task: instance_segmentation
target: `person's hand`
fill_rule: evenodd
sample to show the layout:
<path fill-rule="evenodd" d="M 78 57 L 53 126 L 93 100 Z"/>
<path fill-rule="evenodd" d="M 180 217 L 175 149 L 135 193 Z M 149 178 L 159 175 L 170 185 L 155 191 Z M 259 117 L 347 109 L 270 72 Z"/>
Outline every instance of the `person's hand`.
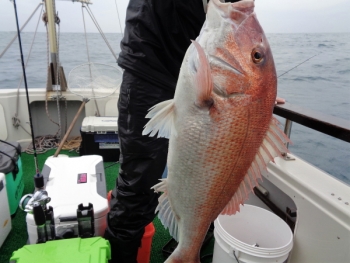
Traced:
<path fill-rule="evenodd" d="M 275 104 L 283 104 L 287 101 L 285 99 L 278 97 L 276 97 Z"/>

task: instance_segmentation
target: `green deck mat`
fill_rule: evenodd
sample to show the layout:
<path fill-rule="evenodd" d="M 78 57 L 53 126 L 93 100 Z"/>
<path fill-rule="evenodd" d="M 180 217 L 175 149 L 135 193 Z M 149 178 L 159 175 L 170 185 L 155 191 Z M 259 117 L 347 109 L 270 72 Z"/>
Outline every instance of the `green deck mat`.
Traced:
<path fill-rule="evenodd" d="M 8 263 L 14 251 L 18 250 L 26 244 L 28 238 L 25 219 L 26 213 L 18 208 L 12 219 L 12 229 L 9 235 L 0 249 L 0 263 Z M 168 231 L 166 231 L 157 216 L 153 222 L 156 229 L 152 244 L 151 258 L 150 263 L 163 263 L 165 260 L 162 250 L 163 248 L 171 238 Z M 33 155 L 23 153 L 22 156 L 23 176 L 24 188 L 23 195 L 31 193 L 34 191 L 33 177 L 35 174 L 35 167 Z M 114 165 L 111 161 L 104 164 L 105 168 L 107 191 L 112 190 L 115 185 L 115 181 L 117 177 L 119 168 L 118 164 Z M 38 163 L 39 169 L 42 169 L 45 162 L 48 157 L 54 155 L 55 150 L 51 150 L 43 154 L 38 154 Z M 203 249 L 202 254 L 209 254 L 213 252 L 214 239 L 212 239 L 207 246 Z M 70 152 L 62 150 L 60 154 L 66 154 L 70 156 L 80 156 L 75 152 Z M 201 263 L 212 262 L 210 261 L 204 261 Z"/>

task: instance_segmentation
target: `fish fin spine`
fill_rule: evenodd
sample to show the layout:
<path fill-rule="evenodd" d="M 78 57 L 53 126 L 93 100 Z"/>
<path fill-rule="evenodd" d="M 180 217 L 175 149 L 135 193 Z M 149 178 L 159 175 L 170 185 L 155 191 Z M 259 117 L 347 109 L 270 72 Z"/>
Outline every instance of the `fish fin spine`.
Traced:
<path fill-rule="evenodd" d="M 270 161 L 274 161 L 274 157 L 282 157 L 281 152 L 289 152 L 285 145 L 286 142 L 292 143 L 290 140 L 278 126 L 278 121 L 273 117 L 268 130 L 261 146 L 257 152 L 255 157 L 245 176 L 237 190 L 221 213 L 222 214 L 232 215 L 239 211 L 239 206 L 244 203 L 255 186 L 258 186 L 258 179 L 262 180 L 262 172 L 267 172 L 267 165 Z"/>
<path fill-rule="evenodd" d="M 168 100 L 157 104 L 151 108 L 150 108 L 149 112 L 145 117 L 150 119 L 143 129 L 142 135 L 148 135 L 153 138 L 158 132 L 158 138 L 162 137 L 169 138 L 172 133 L 176 135 L 175 124 L 174 126 L 175 118 L 175 105 L 174 100 Z"/>

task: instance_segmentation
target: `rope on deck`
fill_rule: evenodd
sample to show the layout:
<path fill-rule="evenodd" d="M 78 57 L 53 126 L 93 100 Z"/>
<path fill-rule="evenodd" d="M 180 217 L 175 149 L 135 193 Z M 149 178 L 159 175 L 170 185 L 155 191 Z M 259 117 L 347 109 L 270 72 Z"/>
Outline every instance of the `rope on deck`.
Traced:
<path fill-rule="evenodd" d="M 49 150 L 53 149 L 57 149 L 59 145 L 59 141 L 57 136 L 48 135 L 46 136 L 39 136 L 35 138 L 35 144 L 37 153 L 40 154 L 47 152 Z M 66 141 L 62 148 L 63 150 L 74 151 L 79 152 L 79 148 L 82 140 L 80 135 Z M 29 154 L 34 154 L 33 147 L 32 143 L 23 151 Z"/>

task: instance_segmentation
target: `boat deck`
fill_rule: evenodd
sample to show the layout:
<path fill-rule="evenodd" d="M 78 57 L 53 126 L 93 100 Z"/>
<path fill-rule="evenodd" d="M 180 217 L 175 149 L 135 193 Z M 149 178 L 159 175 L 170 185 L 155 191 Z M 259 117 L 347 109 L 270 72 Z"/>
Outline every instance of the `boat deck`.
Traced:
<path fill-rule="evenodd" d="M 0 263 L 8 263 L 13 251 L 15 251 L 26 245 L 28 238 L 25 219 L 26 213 L 18 208 L 12 219 L 12 229 L 9 235 L 0 249 Z M 153 238 L 150 263 L 161 263 L 165 261 L 165 258 L 162 251 L 164 246 L 172 239 L 167 230 L 166 231 L 157 217 L 153 221 L 156 231 Z M 24 188 L 23 195 L 32 193 L 34 189 L 33 176 L 35 173 L 34 160 L 32 155 L 26 153 L 22 153 L 23 175 Z M 112 190 L 114 187 L 116 178 L 118 174 L 119 164 L 112 165 L 114 164 L 111 162 L 105 162 L 105 170 L 107 186 L 107 191 Z M 54 154 L 55 150 L 49 150 L 48 152 L 38 155 L 38 160 L 39 170 L 43 167 L 46 159 Z M 202 251 L 203 255 L 212 254 L 214 242 L 213 238 Z M 61 154 L 66 154 L 70 156 L 77 156 L 79 155 L 75 152 L 62 151 Z M 210 259 L 202 262 L 211 262 L 211 257 L 205 257 Z"/>

